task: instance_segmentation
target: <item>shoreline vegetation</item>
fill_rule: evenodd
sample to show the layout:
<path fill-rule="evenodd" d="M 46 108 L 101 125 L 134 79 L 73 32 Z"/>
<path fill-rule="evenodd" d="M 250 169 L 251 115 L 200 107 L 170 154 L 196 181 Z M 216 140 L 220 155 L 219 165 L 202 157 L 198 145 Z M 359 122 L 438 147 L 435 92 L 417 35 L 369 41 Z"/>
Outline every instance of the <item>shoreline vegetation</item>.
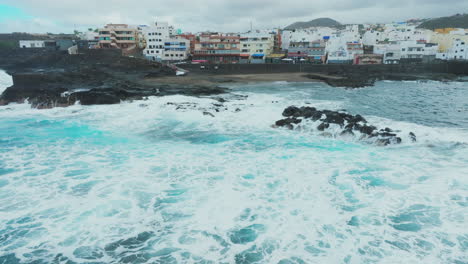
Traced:
<path fill-rule="evenodd" d="M 180 95 L 195 96 L 209 96 L 229 93 L 229 85 L 235 83 L 278 82 L 323 82 L 333 87 L 354 88 L 373 86 L 377 80 L 425 80 L 448 81 L 459 80 L 468 73 L 468 63 L 453 65 L 446 64 L 424 65 L 366 65 L 366 67 L 351 65 L 250 65 L 212 65 L 184 64 L 179 66 L 189 73 L 184 76 L 176 76 L 176 72 L 181 70 L 172 66 L 148 61 L 143 59 L 122 56 L 112 51 L 94 50 L 84 54 L 70 55 L 62 52 L 24 53 L 22 49 L 4 54 L 0 67 L 13 77 L 13 86 L 6 89 L 0 97 L 0 105 L 6 105 L 10 103 L 22 103 L 27 99 L 33 108 L 65 107 L 79 102 L 84 105 L 105 104 L 116 104 L 126 100 L 140 100 L 150 96 Z"/>

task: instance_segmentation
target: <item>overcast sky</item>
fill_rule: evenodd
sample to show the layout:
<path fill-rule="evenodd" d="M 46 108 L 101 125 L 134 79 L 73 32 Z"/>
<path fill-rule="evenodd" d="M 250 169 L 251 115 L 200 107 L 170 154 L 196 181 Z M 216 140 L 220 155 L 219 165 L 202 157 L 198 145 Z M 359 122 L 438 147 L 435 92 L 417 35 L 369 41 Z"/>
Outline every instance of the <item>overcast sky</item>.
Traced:
<path fill-rule="evenodd" d="M 148 24 L 155 20 L 168 22 L 185 32 L 197 32 L 206 30 L 240 32 L 248 30 L 252 21 L 254 29 L 284 27 L 294 22 L 305 21 L 321 17 L 330 17 L 342 23 L 368 23 L 401 21 L 413 18 L 422 18 L 446 16 L 458 13 L 468 12 L 468 0 L 312 0 L 139 0 L 135 1 L 127 0 L 0 0 L 0 32 L 35 32 L 39 33 L 52 32 L 71 32 L 75 29 L 80 30 L 99 27 L 107 23 Z"/>

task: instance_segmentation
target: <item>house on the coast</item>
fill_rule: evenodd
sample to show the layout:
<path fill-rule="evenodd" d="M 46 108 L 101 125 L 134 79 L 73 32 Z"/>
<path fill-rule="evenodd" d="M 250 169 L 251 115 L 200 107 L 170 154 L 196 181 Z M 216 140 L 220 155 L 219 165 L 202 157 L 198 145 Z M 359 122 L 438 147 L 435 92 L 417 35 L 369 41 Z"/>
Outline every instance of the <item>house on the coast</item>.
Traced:
<path fill-rule="evenodd" d="M 192 59 L 196 61 L 202 61 L 212 63 L 239 63 L 240 59 L 240 39 L 239 35 L 233 34 L 224 34 L 218 33 L 206 32 L 200 34 L 199 39 L 195 45 L 194 51 L 192 55 Z"/>
<path fill-rule="evenodd" d="M 460 39 L 458 39 L 453 42 L 452 47 L 447 50 L 447 52 L 443 52 L 437 53 L 437 59 L 444 60 L 468 60 L 468 42 L 464 40 Z"/>
<path fill-rule="evenodd" d="M 258 31 L 254 31 L 256 32 L 251 32 L 240 34 L 240 63 L 265 63 L 265 58 L 269 55 L 274 52 L 275 38 L 275 33 Z"/>

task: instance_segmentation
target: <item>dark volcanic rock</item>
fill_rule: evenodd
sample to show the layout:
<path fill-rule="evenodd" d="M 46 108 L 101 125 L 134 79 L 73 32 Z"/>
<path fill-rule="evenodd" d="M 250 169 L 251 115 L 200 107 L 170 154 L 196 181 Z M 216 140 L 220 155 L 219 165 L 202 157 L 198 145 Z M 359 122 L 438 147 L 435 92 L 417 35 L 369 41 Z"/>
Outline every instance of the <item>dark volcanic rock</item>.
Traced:
<path fill-rule="evenodd" d="M 302 123 L 302 117 L 305 121 L 310 120 L 314 122 L 320 120 L 320 123 L 316 129 L 321 132 L 321 135 L 329 137 L 333 137 L 332 131 L 327 131 L 331 126 L 333 124 L 342 128 L 342 130 L 336 133 L 336 135 L 343 136 L 355 136 L 357 132 L 362 134 L 361 139 L 372 141 L 377 145 L 382 146 L 386 146 L 392 144 L 399 144 L 403 141 L 397 134 L 397 132 L 387 127 L 383 129 L 378 130 L 377 127 L 367 124 L 367 120 L 360 115 L 352 115 L 341 111 L 319 110 L 313 107 L 302 107 L 290 106 L 284 110 L 283 115 L 289 117 L 276 122 L 276 127 L 286 127 L 290 129 L 294 128 L 294 124 Z M 416 136 L 411 131 L 409 136 L 413 143 L 416 141 Z"/>
<path fill-rule="evenodd" d="M 359 131 L 364 134 L 371 135 L 377 128 L 374 126 L 369 126 L 365 125 L 361 127 L 360 126 Z"/>
<path fill-rule="evenodd" d="M 286 127 L 290 129 L 293 129 L 293 124 L 298 124 L 302 122 L 303 121 L 294 117 L 291 118 L 288 118 L 277 121 L 275 122 L 276 126 L 281 127 Z"/>
<path fill-rule="evenodd" d="M 339 124 L 341 126 L 343 125 L 345 121 L 343 117 L 342 117 L 340 113 L 336 112 L 331 112 L 326 114 L 326 118 L 324 120 L 325 122 L 330 123 Z"/>
<path fill-rule="evenodd" d="M 331 126 L 327 123 L 321 123 L 317 128 L 317 130 L 322 131 L 323 131 Z"/>
<path fill-rule="evenodd" d="M 282 115 L 285 117 L 290 117 L 296 115 L 298 113 L 300 113 L 300 109 L 299 108 L 294 106 L 291 106 L 287 108 L 283 111 Z"/>
<path fill-rule="evenodd" d="M 172 85 L 150 84 L 142 82 L 146 76 L 162 76 L 175 75 L 175 71 L 168 67 L 141 59 L 120 56 L 113 53 L 95 51 L 91 54 L 70 55 L 58 52 L 42 53 L 37 56 L 5 66 L 8 73 L 12 75 L 14 85 L 6 89 L 0 97 L 0 103 L 5 104 L 16 102 L 22 102 L 27 98 L 33 107 L 44 108 L 72 105 L 78 101 L 83 105 L 102 104 L 114 104 L 119 103 L 123 100 L 132 100 L 141 99 L 148 96 L 159 96 L 180 94 L 191 96 L 205 96 L 221 94 L 227 92 L 227 89 L 214 86 L 204 86 L 192 84 L 180 85 Z"/>

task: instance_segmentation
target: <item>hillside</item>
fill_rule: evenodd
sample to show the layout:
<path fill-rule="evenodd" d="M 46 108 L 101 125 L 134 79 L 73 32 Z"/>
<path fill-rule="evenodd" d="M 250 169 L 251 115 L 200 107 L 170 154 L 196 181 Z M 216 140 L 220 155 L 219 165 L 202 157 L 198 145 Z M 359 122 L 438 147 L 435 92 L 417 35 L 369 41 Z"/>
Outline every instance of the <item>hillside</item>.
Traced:
<path fill-rule="evenodd" d="M 319 18 L 306 22 L 296 22 L 286 27 L 285 29 L 288 30 L 300 29 L 314 27 L 339 27 L 342 25 L 339 22 L 330 18 Z"/>
<path fill-rule="evenodd" d="M 445 17 L 430 19 L 424 22 L 417 27 L 420 28 L 428 29 L 432 30 L 440 28 L 468 28 L 468 14 L 458 14 L 453 16 Z"/>

